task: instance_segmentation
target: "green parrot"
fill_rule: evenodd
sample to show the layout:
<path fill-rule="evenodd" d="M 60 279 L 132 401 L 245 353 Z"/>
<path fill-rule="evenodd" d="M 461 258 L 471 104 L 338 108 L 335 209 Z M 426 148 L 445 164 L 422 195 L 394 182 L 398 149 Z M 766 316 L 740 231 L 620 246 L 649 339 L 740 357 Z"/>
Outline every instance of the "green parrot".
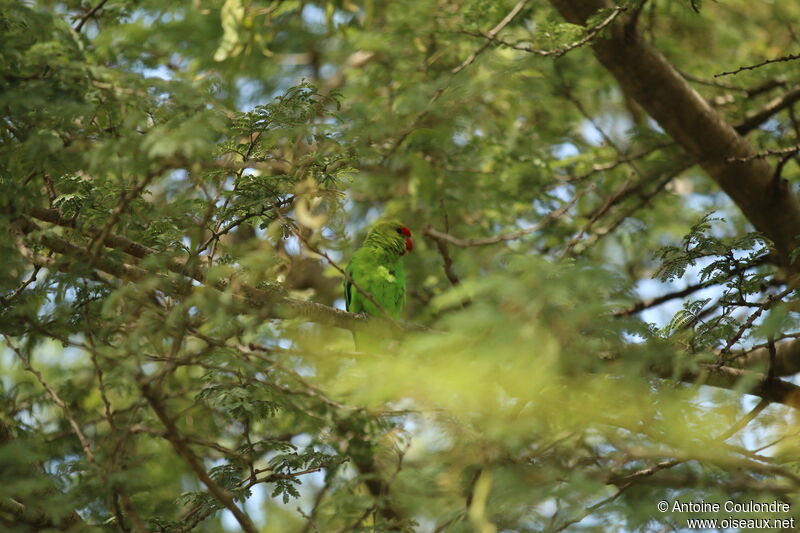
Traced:
<path fill-rule="evenodd" d="M 402 261 L 403 256 L 413 249 L 412 235 L 408 227 L 395 220 L 379 220 L 371 227 L 363 244 L 354 254 L 345 271 L 347 275 L 344 284 L 344 294 L 347 311 L 379 317 L 385 316 L 380 307 L 394 319 L 398 319 L 405 302 L 406 281 Z M 354 286 L 372 296 L 380 308 Z"/>

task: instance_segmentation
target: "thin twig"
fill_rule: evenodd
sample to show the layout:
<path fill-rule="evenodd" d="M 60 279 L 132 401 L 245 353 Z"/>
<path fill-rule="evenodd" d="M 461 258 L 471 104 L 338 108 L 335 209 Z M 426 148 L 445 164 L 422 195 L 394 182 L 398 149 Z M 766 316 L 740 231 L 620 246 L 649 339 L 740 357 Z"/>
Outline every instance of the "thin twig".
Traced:
<path fill-rule="evenodd" d="M 756 406 L 730 428 L 716 439 L 721 442 L 727 440 L 747 425 L 759 415 L 770 403 L 767 399 L 761 398 Z"/>
<path fill-rule="evenodd" d="M 646 299 L 638 301 L 629 307 L 614 312 L 612 316 L 619 317 L 629 316 L 640 311 L 654 307 L 673 299 L 682 298 L 700 290 L 711 286 L 721 284 L 729 280 L 731 276 L 739 274 L 748 269 L 764 264 L 767 260 L 769 256 L 763 256 L 754 262 L 743 267 L 737 268 L 730 272 L 728 276 L 720 277 L 716 277 L 710 280 L 693 284 L 679 290 L 664 294 L 660 296 Z"/>
<path fill-rule="evenodd" d="M 462 239 L 437 230 L 431 226 L 426 227 L 423 234 L 437 240 L 441 240 L 462 248 L 481 246 L 485 246 L 507 241 L 517 240 L 527 235 L 540 230 L 552 220 L 558 218 L 569 210 L 581 196 L 594 187 L 590 186 L 574 196 L 571 200 L 560 207 L 546 214 L 533 226 L 517 231 L 484 238 L 480 238 Z"/>
<path fill-rule="evenodd" d="M 666 187 L 668 183 L 691 166 L 691 163 L 681 163 L 680 165 L 666 172 L 651 191 L 645 192 L 641 192 L 642 185 L 654 180 L 649 179 L 645 180 L 634 188 L 631 193 L 638 191 L 640 199 L 639 202 L 622 211 L 619 217 L 608 225 L 594 231 L 591 237 L 583 242 L 583 246 L 580 250 L 585 250 L 589 246 L 596 244 L 603 236 L 613 233 L 625 220 L 647 204 Z M 573 244 L 572 251 L 576 248 L 578 243 Z M 561 258 L 565 255 L 562 251 Z"/>
<path fill-rule="evenodd" d="M 584 37 L 579 40 L 557 49 L 551 50 L 544 50 L 536 49 L 530 46 L 522 46 L 518 44 L 508 42 L 497 38 L 497 33 L 479 33 L 464 31 L 462 33 L 487 39 L 487 43 L 481 48 L 479 54 L 490 43 L 495 42 L 501 45 L 517 50 L 542 56 L 547 56 L 560 57 L 573 50 L 587 44 L 595 38 L 599 33 L 616 19 L 621 13 L 627 9 L 625 6 L 616 6 L 610 15 L 599 24 L 591 29 Z"/>
<path fill-rule="evenodd" d="M 258 531 L 249 517 L 237 506 L 233 495 L 225 488 L 212 479 L 199 459 L 189 447 L 186 441 L 177 428 L 173 419 L 168 416 L 164 405 L 161 399 L 156 393 L 150 382 L 140 380 L 140 388 L 144 397 L 148 400 L 153 410 L 166 429 L 165 438 L 170 441 L 178 454 L 208 489 L 215 499 L 231 512 L 239 524 L 246 533 L 257 533 Z"/>
<path fill-rule="evenodd" d="M 265 216 L 270 210 L 283 208 L 293 203 L 295 199 L 294 195 L 276 202 L 256 212 L 250 212 L 242 216 L 231 221 L 226 225 L 215 230 L 211 230 L 211 235 L 198 249 L 196 253 L 199 254 L 206 250 L 211 243 L 222 236 L 228 233 L 243 223 L 252 218 L 259 216 Z"/>
<path fill-rule="evenodd" d="M 469 55 L 459 66 L 452 69 L 451 74 L 455 75 L 474 62 L 477 57 L 486 50 L 495 39 L 498 33 L 504 29 L 519 13 L 529 0 L 519 0 L 508 14 L 494 27 L 484 36 L 487 40 L 476 50 Z"/>
<path fill-rule="evenodd" d="M 431 236 L 435 241 L 438 250 L 443 260 L 443 268 L 446 276 L 452 285 L 456 286 L 460 284 L 460 280 L 453 270 L 453 260 L 449 252 L 449 248 L 446 241 Z M 449 222 L 449 218 L 444 198 L 440 198 L 440 205 L 442 209 L 445 229 L 445 233 L 449 233 L 450 226 Z M 423 232 L 424 235 L 429 236 L 426 232 Z"/>
<path fill-rule="evenodd" d="M 725 362 L 725 356 L 730 354 L 730 350 L 734 344 L 739 341 L 746 331 L 752 327 L 754 323 L 763 312 L 771 307 L 775 303 L 780 301 L 789 294 L 797 289 L 795 284 L 790 284 L 785 290 L 778 294 L 768 296 L 766 300 L 760 304 L 756 311 L 751 314 L 738 330 L 727 342 L 725 346 L 720 353 L 718 364 L 721 365 Z"/>
<path fill-rule="evenodd" d="M 733 127 L 741 136 L 757 128 L 779 112 L 792 106 L 800 100 L 800 87 L 794 87 L 789 91 L 765 104 L 761 109 L 751 114 L 743 121 L 739 124 Z"/>
<path fill-rule="evenodd" d="M 610 496 L 587 508 L 584 513 L 577 517 L 569 520 L 560 525 L 559 527 L 546 530 L 549 533 L 557 533 L 562 531 L 572 525 L 581 521 L 603 506 L 617 499 L 630 487 L 632 483 L 629 483 L 618 488 L 616 492 Z"/>
<path fill-rule="evenodd" d="M 795 60 L 800 59 L 800 54 L 790 54 L 779 58 L 769 59 L 753 65 L 747 66 L 743 66 L 733 71 L 724 72 L 720 73 L 714 75 L 715 78 L 729 75 L 733 75 L 746 70 L 753 70 L 771 63 L 783 62 Z"/>
<path fill-rule="evenodd" d="M 722 280 L 716 280 L 711 283 L 707 282 L 703 282 L 690 285 L 683 289 L 671 292 L 660 296 L 639 301 L 627 308 L 616 311 L 612 315 L 616 317 L 625 317 L 662 304 L 673 299 L 682 298 L 702 289 L 706 288 L 712 285 L 722 283 Z"/>
<path fill-rule="evenodd" d="M 634 185 L 632 178 L 629 178 L 613 193 L 607 197 L 603 204 L 598 207 L 590 216 L 586 223 L 574 237 L 570 240 L 562 251 L 558 258 L 560 260 L 570 254 L 572 250 L 583 238 L 591 229 L 594 224 L 616 204 L 641 188 L 645 182 L 644 178 Z"/>
<path fill-rule="evenodd" d="M 630 474 L 623 476 L 615 476 L 609 479 L 608 483 L 619 485 L 629 485 L 644 477 L 649 477 L 662 470 L 671 468 L 683 463 L 684 460 L 671 459 L 669 460 L 662 461 L 650 467 L 638 470 Z"/>
<path fill-rule="evenodd" d="M 119 220 L 130 202 L 136 198 L 154 178 L 163 171 L 159 171 L 150 173 L 139 183 L 129 191 L 124 191 L 118 203 L 115 207 L 108 219 L 87 248 L 88 248 L 92 264 L 95 258 L 99 255 L 103 245 L 110 234 L 113 227 Z"/>
<path fill-rule="evenodd" d="M 108 0 L 100 0 L 100 2 L 96 5 L 88 12 L 83 16 L 80 19 L 74 30 L 76 33 L 80 33 L 82 29 L 86 22 L 90 19 L 106 4 Z"/>
<path fill-rule="evenodd" d="M 770 79 L 761 84 L 751 88 L 746 88 L 718 81 L 705 79 L 685 72 L 680 72 L 681 76 L 687 80 L 699 84 L 713 87 L 721 90 L 732 91 L 744 94 L 748 98 L 754 97 L 778 87 L 786 86 L 787 82 L 785 79 L 779 77 Z"/>
<path fill-rule="evenodd" d="M 87 439 L 74 418 L 69 408 L 56 392 L 45 380 L 42 374 L 32 367 L 29 357 L 25 356 L 22 352 L 11 340 L 5 333 L 3 336 L 8 347 L 12 349 L 22 362 L 26 370 L 34 375 L 53 401 L 63 412 L 80 443 L 89 462 L 96 465 L 96 460 Z"/>
<path fill-rule="evenodd" d="M 726 159 L 729 162 L 749 162 L 758 159 L 763 159 L 770 156 L 783 156 L 789 154 L 794 154 L 800 152 L 800 145 L 792 147 L 789 147 L 781 149 L 772 149 L 745 157 L 735 157 Z"/>
<path fill-rule="evenodd" d="M 97 352 L 95 346 L 94 337 L 89 319 L 88 314 L 85 314 L 84 318 L 86 322 L 86 335 L 89 348 L 90 346 L 89 354 L 97 375 L 100 394 L 104 405 L 104 413 L 111 429 L 115 431 L 117 430 L 114 419 L 111 404 L 108 397 L 104 380 L 104 374 L 97 357 Z"/>
<path fill-rule="evenodd" d="M 563 183 L 575 183 L 586 179 L 599 172 L 611 170 L 620 166 L 643 158 L 658 150 L 671 147 L 676 144 L 672 141 L 660 143 L 636 153 L 626 155 L 622 154 L 612 161 L 603 163 L 597 163 L 593 165 L 585 172 L 576 176 L 557 177 L 557 186 Z"/>
<path fill-rule="evenodd" d="M 25 280 L 11 293 L 7 296 L 0 296 L 0 303 L 7 305 L 11 301 L 13 300 L 20 294 L 30 285 L 35 281 L 41 268 L 42 267 L 38 265 L 34 265 L 31 275 Z"/>

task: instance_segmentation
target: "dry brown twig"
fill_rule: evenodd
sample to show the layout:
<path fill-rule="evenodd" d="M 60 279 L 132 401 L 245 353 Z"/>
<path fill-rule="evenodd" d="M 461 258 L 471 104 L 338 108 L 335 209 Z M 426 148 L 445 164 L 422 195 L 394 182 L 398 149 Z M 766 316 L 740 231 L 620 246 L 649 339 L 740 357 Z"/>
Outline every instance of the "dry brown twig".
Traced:
<path fill-rule="evenodd" d="M 560 207 L 548 213 L 541 218 L 538 223 L 530 227 L 516 231 L 484 238 L 462 239 L 437 230 L 431 226 L 426 227 L 423 234 L 436 240 L 440 240 L 462 248 L 478 246 L 485 246 L 507 241 L 517 240 L 527 235 L 540 230 L 551 221 L 559 217 L 565 213 L 576 203 L 579 198 L 589 190 L 593 190 L 594 186 L 589 186 Z"/>
<path fill-rule="evenodd" d="M 605 28 L 610 24 L 623 12 L 628 9 L 624 6 L 617 6 L 612 9 L 608 17 L 596 26 L 590 29 L 584 37 L 574 42 L 559 48 L 551 50 L 544 50 L 536 49 L 530 46 L 523 46 L 517 43 L 510 43 L 496 37 L 499 31 L 493 33 L 492 31 L 487 33 L 463 31 L 461 32 L 472 36 L 487 38 L 487 43 L 480 51 L 482 52 L 488 44 L 494 42 L 512 49 L 546 57 L 550 56 L 558 58 L 573 50 L 589 43 Z"/>
<path fill-rule="evenodd" d="M 45 390 L 53 402 L 61 409 L 68 421 L 73 431 L 78 439 L 85 454 L 90 463 L 96 464 L 96 460 L 88 440 L 73 416 L 69 408 L 54 389 L 47 383 L 42 374 L 31 365 L 30 358 L 24 354 L 22 350 L 14 344 L 10 338 L 4 334 L 5 343 L 17 356 L 23 364 L 25 370 L 34 375 Z"/>
<path fill-rule="evenodd" d="M 474 62 L 476 58 L 486 50 L 495 39 L 497 35 L 501 31 L 516 17 L 529 0 L 519 0 L 508 14 L 495 26 L 487 33 L 483 35 L 487 40 L 478 49 L 473 52 L 458 66 L 451 70 L 451 74 L 455 75 Z"/>
<path fill-rule="evenodd" d="M 257 533 L 257 529 L 249 517 L 237 506 L 233 496 L 230 492 L 212 479 L 201 462 L 189 447 L 185 439 L 178 430 L 173 419 L 168 414 L 160 396 L 156 393 L 152 384 L 148 381 L 140 381 L 140 386 L 143 396 L 147 399 L 156 415 L 165 427 L 166 431 L 164 437 L 171 442 L 176 452 L 204 484 L 215 499 L 231 512 L 243 530 L 247 533 Z"/>
<path fill-rule="evenodd" d="M 772 149 L 757 153 L 746 157 L 730 158 L 726 161 L 731 162 L 737 162 L 744 163 L 759 159 L 764 159 L 770 156 L 782 156 L 795 154 L 800 152 L 800 145 L 792 147 L 789 147 L 781 149 Z"/>
<path fill-rule="evenodd" d="M 800 54 L 790 54 L 777 58 L 769 59 L 753 65 L 746 66 L 742 66 L 735 70 L 719 73 L 714 75 L 715 78 L 730 75 L 734 75 L 740 72 L 748 70 L 753 70 L 769 64 L 790 61 L 800 59 Z"/>

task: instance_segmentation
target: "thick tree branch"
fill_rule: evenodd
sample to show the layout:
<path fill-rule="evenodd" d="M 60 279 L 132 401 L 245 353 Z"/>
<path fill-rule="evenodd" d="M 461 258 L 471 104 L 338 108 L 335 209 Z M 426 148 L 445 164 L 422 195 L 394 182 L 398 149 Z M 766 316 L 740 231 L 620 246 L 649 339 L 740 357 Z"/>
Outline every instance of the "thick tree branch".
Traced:
<path fill-rule="evenodd" d="M 699 372 L 684 372 L 677 377 L 682 381 L 741 391 L 741 382 L 751 383 L 750 388 L 744 391 L 770 401 L 800 408 L 800 387 L 781 380 L 768 380 L 766 375 L 726 366 L 704 365 Z M 357 330 L 368 327 L 370 319 L 319 304 L 292 299 L 238 283 L 236 294 L 254 304 L 272 305 L 277 316 L 302 316 L 311 321 L 342 328 Z M 794 356 L 800 354 L 800 340 L 777 344 L 776 375 L 787 375 L 787 369 L 800 364 L 800 356 L 796 362 L 783 353 Z M 94 267 L 124 279 L 140 279 L 149 273 L 138 267 L 127 265 L 122 266 L 105 259 L 101 255 Z M 72 257 L 88 257 L 88 252 L 61 238 L 48 236 L 43 238 L 42 243 L 53 251 Z M 106 245 L 132 252 L 135 257 L 143 251 L 142 258 L 156 251 L 123 237 L 108 235 Z M 51 210 L 36 211 L 40 218 L 55 223 L 67 221 Z M 665 378 L 676 378 L 672 369 L 654 369 L 654 375 Z M 188 276 L 185 264 L 169 263 L 170 270 Z M 38 227 L 23 219 L 19 219 L 27 232 L 38 231 Z M 410 331 L 428 331 L 422 326 L 404 323 Z M 760 352 L 753 352 L 753 356 L 747 360 L 753 363 L 760 357 Z M 195 272 L 203 282 L 202 268 Z M 219 289 L 225 290 L 224 283 Z"/>
<path fill-rule="evenodd" d="M 775 351 L 773 372 L 775 377 L 788 376 L 800 373 L 800 337 L 795 339 L 774 343 Z M 763 345 L 754 347 L 754 348 L 736 353 L 730 360 L 728 364 L 743 368 L 752 369 L 761 369 L 766 370 L 770 362 L 770 350 L 769 343 Z"/>
<path fill-rule="evenodd" d="M 263 315 L 278 318 L 303 317 L 309 321 L 351 330 L 365 330 L 371 328 L 371 323 L 384 321 L 375 317 L 366 317 L 326 306 L 315 302 L 300 300 L 288 297 L 278 288 L 257 288 L 242 282 L 230 283 L 224 280 L 219 280 L 210 286 L 221 291 L 234 289 L 234 295 L 239 297 L 262 310 Z M 41 243 L 51 250 L 68 257 L 74 257 L 89 261 L 92 266 L 111 275 L 127 281 L 136 281 L 152 274 L 140 267 L 110 260 L 102 256 L 91 258 L 87 251 L 62 238 L 49 235 L 41 236 Z M 138 259 L 143 259 L 160 253 L 158 251 L 123 236 L 109 234 L 104 241 L 105 246 L 123 251 Z M 205 269 L 197 263 L 191 264 L 162 253 L 167 270 L 205 284 L 207 283 Z M 63 217 L 53 209 L 32 208 L 27 211 L 34 218 L 61 226 L 76 228 L 75 221 Z M 40 230 L 37 226 L 26 219 L 19 218 L 18 223 L 22 225 L 25 234 Z M 401 322 L 402 329 L 406 331 L 428 331 L 427 327 L 407 322 Z M 95 228 L 81 228 L 90 234 L 94 234 Z M 46 266 L 52 267 L 54 262 L 50 261 Z"/>
<path fill-rule="evenodd" d="M 651 369 L 654 374 L 665 379 L 677 379 L 683 382 L 739 391 L 759 397 L 769 402 L 783 404 L 800 410 L 800 386 L 786 381 L 775 379 L 769 379 L 766 373 L 758 373 L 727 366 L 719 366 L 715 364 L 701 364 L 697 370 L 686 370 L 676 375 L 673 369 L 657 367 Z M 743 384 L 748 385 L 743 388 Z"/>
<path fill-rule="evenodd" d="M 769 102 L 760 110 L 750 115 L 743 121 L 734 128 L 741 136 L 757 128 L 767 121 L 773 116 L 781 111 L 790 107 L 800 100 L 800 87 L 796 87 L 781 96 L 774 99 Z"/>
<path fill-rule="evenodd" d="M 773 168 L 764 160 L 733 161 L 752 157 L 755 153 L 754 148 L 695 91 L 668 60 L 641 36 L 637 29 L 629 25 L 626 17 L 619 17 L 609 25 L 607 38 L 597 39 L 592 45 L 596 57 L 615 77 L 624 91 L 650 114 L 669 135 L 685 149 L 689 156 L 703 168 L 733 200 L 752 224 L 774 242 L 776 247 L 775 261 L 782 265 L 790 265 L 790 252 L 799 246 L 800 203 L 784 183 L 773 184 Z M 568 22 L 582 24 L 600 9 L 613 7 L 610 2 L 603 0 L 550 0 Z"/>

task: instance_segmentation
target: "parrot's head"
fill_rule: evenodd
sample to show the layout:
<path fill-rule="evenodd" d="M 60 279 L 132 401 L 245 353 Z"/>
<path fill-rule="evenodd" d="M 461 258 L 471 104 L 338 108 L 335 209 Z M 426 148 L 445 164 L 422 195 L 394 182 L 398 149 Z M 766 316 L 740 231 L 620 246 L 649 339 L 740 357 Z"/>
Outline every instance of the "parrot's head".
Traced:
<path fill-rule="evenodd" d="M 377 221 L 369 231 L 366 239 L 365 244 L 379 248 L 402 256 L 413 249 L 413 243 L 412 234 L 408 227 L 396 220 L 390 219 Z"/>

